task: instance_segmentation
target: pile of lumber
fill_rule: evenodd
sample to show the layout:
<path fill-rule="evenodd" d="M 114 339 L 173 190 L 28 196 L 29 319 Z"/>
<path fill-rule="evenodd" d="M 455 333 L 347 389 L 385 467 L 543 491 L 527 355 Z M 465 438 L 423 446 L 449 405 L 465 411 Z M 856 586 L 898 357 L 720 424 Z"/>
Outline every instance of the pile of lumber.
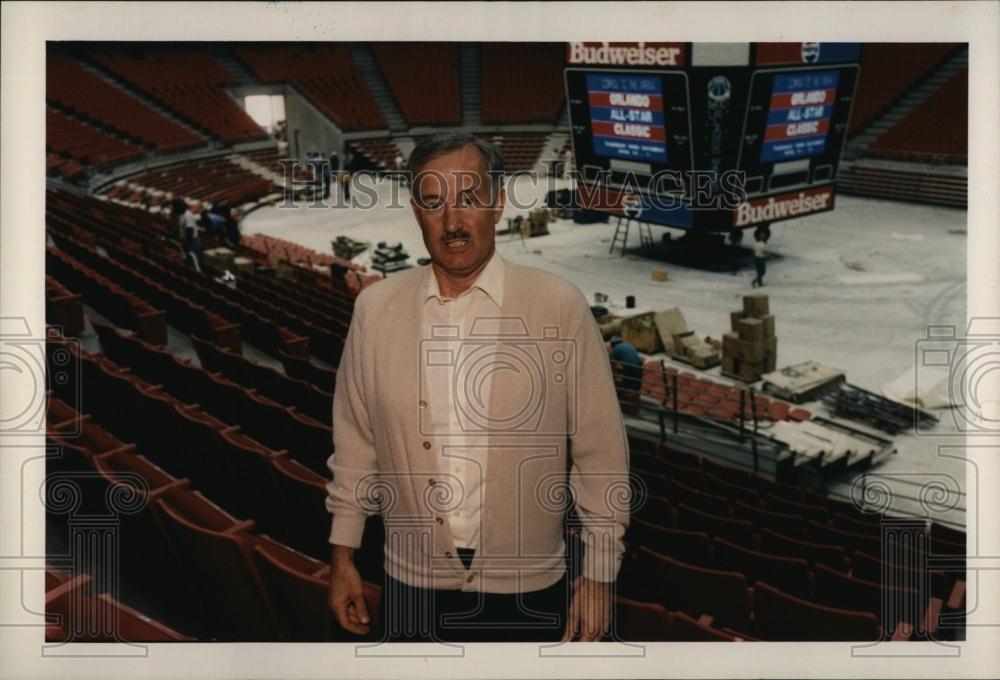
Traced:
<path fill-rule="evenodd" d="M 731 331 L 724 334 L 722 342 L 722 373 L 747 382 L 756 382 L 764 374 L 775 370 L 777 342 L 774 316 L 770 313 L 767 294 L 757 294 L 743 296 L 743 309 L 731 312 Z"/>

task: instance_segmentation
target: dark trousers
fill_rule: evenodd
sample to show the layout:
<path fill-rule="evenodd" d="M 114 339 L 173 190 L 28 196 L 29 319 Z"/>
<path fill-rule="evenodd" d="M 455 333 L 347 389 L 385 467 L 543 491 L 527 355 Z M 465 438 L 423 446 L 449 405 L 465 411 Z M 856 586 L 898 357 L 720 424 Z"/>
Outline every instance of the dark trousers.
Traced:
<path fill-rule="evenodd" d="M 565 575 L 550 587 L 528 593 L 506 594 L 415 588 L 386 575 L 379 611 L 382 630 L 382 641 L 389 642 L 558 642 L 564 633 L 569 597 L 568 579 Z"/>
<path fill-rule="evenodd" d="M 755 257 L 754 260 L 757 274 L 755 280 L 758 285 L 762 285 L 764 276 L 766 271 L 766 258 Z"/>

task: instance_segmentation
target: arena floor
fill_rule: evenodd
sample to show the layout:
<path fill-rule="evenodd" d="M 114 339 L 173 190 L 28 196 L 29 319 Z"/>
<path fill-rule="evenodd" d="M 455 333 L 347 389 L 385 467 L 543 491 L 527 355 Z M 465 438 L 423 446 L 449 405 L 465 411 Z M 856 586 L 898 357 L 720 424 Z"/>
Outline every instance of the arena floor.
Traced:
<path fill-rule="evenodd" d="M 915 343 L 926 336 L 927 324 L 954 324 L 962 334 L 966 312 L 966 211 L 844 196 L 837 197 L 834 211 L 773 225 L 765 289 L 776 320 L 780 367 L 809 359 L 845 370 L 848 382 L 881 394 L 892 381 L 911 382 L 915 366 Z M 635 295 L 638 310 L 680 307 L 689 327 L 701 335 L 719 336 L 729 328 L 729 311 L 741 307 L 740 296 L 751 292 L 752 265 L 736 275 L 656 262 L 633 254 L 608 254 L 614 223 L 581 225 L 562 219 L 550 226 L 550 235 L 524 240 L 498 235 L 498 252 L 513 261 L 545 269 L 572 281 L 592 302 L 597 291 L 610 295 L 609 307 L 624 306 L 625 295 Z M 428 255 L 409 207 L 407 191 L 385 180 L 374 187 L 380 197 L 374 208 L 310 208 L 304 203 L 295 208 L 264 207 L 247 216 L 242 227 L 247 234 L 261 233 L 287 239 L 329 254 L 332 240 L 339 235 L 372 242 L 402 242 L 413 262 Z M 965 489 L 966 463 L 939 455 L 939 445 L 962 443 L 949 412 L 945 410 L 931 437 L 906 434 L 895 437 L 898 453 L 880 468 L 895 473 L 911 473 L 918 484 L 947 474 Z M 519 200 L 542 199 L 552 185 L 535 186 L 524 178 L 513 186 Z M 965 525 L 964 511 L 940 509 L 934 515 Z M 650 276 L 652 267 L 666 267 L 670 280 L 656 283 Z M 628 247 L 638 247 L 640 238 L 633 227 Z M 504 218 L 528 212 L 508 206 Z M 369 255 L 364 253 L 355 260 L 366 265 Z M 654 226 L 655 240 L 664 230 Z M 718 366 L 707 373 L 718 376 Z"/>

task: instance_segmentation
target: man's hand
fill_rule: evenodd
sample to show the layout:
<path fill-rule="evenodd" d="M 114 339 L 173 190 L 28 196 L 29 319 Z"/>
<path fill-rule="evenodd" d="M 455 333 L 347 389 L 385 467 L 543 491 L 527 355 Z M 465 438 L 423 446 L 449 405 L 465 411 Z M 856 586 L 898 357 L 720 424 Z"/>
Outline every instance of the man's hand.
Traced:
<path fill-rule="evenodd" d="M 334 545 L 330 570 L 330 586 L 328 604 L 340 625 L 346 630 L 359 635 L 367 634 L 370 630 L 370 620 L 364 598 L 362 579 L 353 561 L 353 549 Z"/>
<path fill-rule="evenodd" d="M 574 580 L 573 587 L 574 591 L 568 613 L 567 623 L 562 642 L 572 641 L 579 635 L 578 641 L 600 641 L 609 628 L 611 609 L 611 584 L 591 580 L 581 575 Z"/>

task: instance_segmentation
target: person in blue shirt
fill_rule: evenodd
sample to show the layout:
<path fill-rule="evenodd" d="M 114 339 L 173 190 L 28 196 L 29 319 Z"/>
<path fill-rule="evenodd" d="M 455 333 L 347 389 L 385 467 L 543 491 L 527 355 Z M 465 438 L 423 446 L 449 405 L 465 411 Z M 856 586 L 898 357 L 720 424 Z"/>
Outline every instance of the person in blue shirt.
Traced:
<path fill-rule="evenodd" d="M 625 341 L 620 336 L 614 335 L 610 340 L 612 348 L 610 358 L 614 375 L 621 378 L 621 385 L 624 390 L 638 391 L 642 386 L 643 366 L 639 353 L 633 345 Z"/>

